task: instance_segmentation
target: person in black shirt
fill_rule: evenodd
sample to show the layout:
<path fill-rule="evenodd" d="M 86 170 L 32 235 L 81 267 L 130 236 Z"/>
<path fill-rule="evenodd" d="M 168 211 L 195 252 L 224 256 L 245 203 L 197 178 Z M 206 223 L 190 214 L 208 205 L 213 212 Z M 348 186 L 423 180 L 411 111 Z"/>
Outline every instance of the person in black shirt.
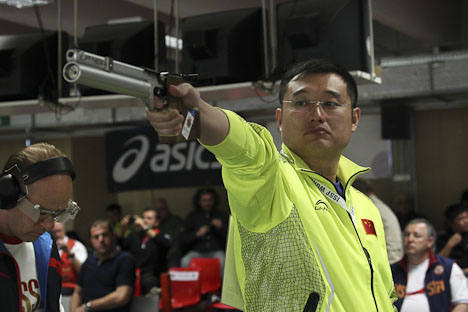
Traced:
<path fill-rule="evenodd" d="M 455 259 L 466 275 L 468 275 L 468 207 L 460 204 L 453 204 L 448 207 L 445 212 L 448 227 L 446 231 L 440 234 L 439 234 L 437 242 L 437 250 L 439 255 Z"/>
<path fill-rule="evenodd" d="M 90 254 L 82 266 L 76 282 L 77 284 L 72 296 L 70 304 L 71 312 L 95 311 L 122 312 L 129 312 L 132 300 L 133 288 L 135 281 L 135 260 L 132 255 L 127 252 L 120 251 L 116 243 L 117 239 L 113 231 L 112 226 L 107 220 L 97 220 L 90 226 L 90 240 L 95 253 Z"/>
<path fill-rule="evenodd" d="M 159 221 L 159 229 L 161 234 L 165 237 L 170 240 L 170 246 L 167 252 L 167 266 L 168 268 L 180 266 L 181 253 L 180 244 L 180 239 L 183 223 L 183 219 L 180 217 L 172 213 L 169 208 L 166 199 L 162 197 L 158 197 L 154 196 L 152 202 L 152 206 L 157 212 L 157 217 Z"/>
<path fill-rule="evenodd" d="M 127 229 L 132 223 L 138 231 L 129 235 L 122 239 L 120 244 L 123 250 L 130 252 L 136 258 L 136 265 L 140 270 L 140 281 L 141 293 L 144 295 L 151 291 L 155 291 L 160 285 L 160 273 L 167 271 L 166 259 L 166 255 L 171 243 L 169 237 L 161 233 L 159 229 L 159 221 L 157 218 L 157 211 L 153 208 L 145 208 L 142 213 L 141 217 L 137 215 L 130 216 L 130 215 L 125 216 L 122 221 L 122 228 Z"/>
<path fill-rule="evenodd" d="M 214 257 L 220 259 L 221 273 L 223 272 L 225 254 L 224 253 L 226 241 L 228 224 L 228 215 L 226 212 L 216 209 L 217 201 L 217 194 L 211 189 L 200 189 L 196 194 L 194 198 L 194 203 L 195 209 L 185 218 L 184 228 L 181 239 L 182 249 L 188 252 L 182 257 L 181 264 L 184 267 L 189 266 L 191 259 L 197 257 Z"/>

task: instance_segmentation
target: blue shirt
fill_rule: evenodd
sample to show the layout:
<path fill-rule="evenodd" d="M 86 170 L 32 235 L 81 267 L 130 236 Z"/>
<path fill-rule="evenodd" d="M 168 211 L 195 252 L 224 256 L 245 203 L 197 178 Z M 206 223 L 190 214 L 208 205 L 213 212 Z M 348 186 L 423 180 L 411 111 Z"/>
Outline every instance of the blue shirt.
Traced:
<path fill-rule="evenodd" d="M 82 301 L 84 302 L 103 297 L 114 291 L 118 286 L 127 285 L 133 286 L 135 282 L 135 260 L 130 253 L 118 251 L 112 257 L 107 259 L 102 262 L 93 254 L 90 254 L 87 259 L 83 264 L 77 279 L 77 283 L 82 289 Z M 126 312 L 130 311 L 131 299 L 127 304 L 127 305 L 107 311 L 122 312 Z"/>

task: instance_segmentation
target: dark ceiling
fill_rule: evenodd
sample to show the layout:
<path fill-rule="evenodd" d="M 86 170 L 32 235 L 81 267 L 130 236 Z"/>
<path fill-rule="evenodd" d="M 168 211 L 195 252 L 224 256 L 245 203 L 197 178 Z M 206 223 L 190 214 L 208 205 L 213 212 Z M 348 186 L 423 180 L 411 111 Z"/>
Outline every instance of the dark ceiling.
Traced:
<path fill-rule="evenodd" d="M 468 48 L 468 0 L 371 0 L 374 38 L 374 48 L 377 64 L 383 64 L 392 56 L 406 63 L 411 62 L 410 56 L 426 55 L 449 51 L 459 51 Z M 48 5 L 38 7 L 37 11 L 33 8 L 18 9 L 7 5 L 0 4 L 0 35 L 17 34 L 39 30 L 39 19 L 46 30 L 58 30 L 58 8 L 60 3 L 61 13 L 62 29 L 72 36 L 76 31 L 81 37 L 86 27 L 105 24 L 110 20 L 140 17 L 144 20 L 153 20 L 153 4 L 157 2 L 158 17 L 168 25 L 177 10 L 172 4 L 178 3 L 178 14 L 180 18 L 227 10 L 251 7 L 261 7 L 263 2 L 268 7 L 290 0 L 152 0 L 57 0 L 51 0 Z M 384 82 L 381 86 L 371 84 L 360 87 L 360 100 L 371 105 L 383 99 L 402 98 L 424 107 L 447 107 L 460 103 L 465 106 L 468 93 L 468 79 L 465 68 L 468 60 L 442 63 L 428 63 L 397 67 L 387 67 Z M 19 114 L 45 111 L 43 107 L 34 102 L 23 107 L 14 103 L 9 106 L 3 105 L 3 114 Z M 215 100 L 237 98 L 242 91 L 238 88 L 234 90 L 219 90 L 212 93 L 220 93 Z M 269 104 L 261 104 L 256 97 L 245 103 L 246 111 L 253 106 L 261 115 Z M 104 111 L 101 117 L 93 111 L 100 125 L 109 123 Z M 94 127 L 85 111 L 82 123 L 85 127 Z M 39 125 L 43 124 L 58 128 L 59 122 L 52 123 L 45 117 L 44 122 L 34 121 Z M 76 30 L 74 20 L 74 3 L 78 5 Z M 308 0 L 330 4 L 342 0 Z M 127 99 L 121 99 L 124 113 L 129 104 Z M 88 99 L 90 107 L 99 106 L 93 99 Z M 70 117 L 69 123 L 81 118 Z M 118 107 L 113 98 L 111 107 Z M 132 117 L 125 116 L 124 120 L 132 120 Z M 24 130 L 20 125 L 18 129 L 22 134 Z M 252 91 L 250 85 L 243 89 Z M 11 138 L 12 133 L 6 133 L 6 137 Z M 86 102 L 84 99 L 81 104 L 85 107 Z M 109 105 L 106 101 L 102 107 Z M 385 57 L 384 63 L 380 61 Z"/>
<path fill-rule="evenodd" d="M 374 36 L 376 56 L 395 56 L 466 48 L 468 34 L 468 2 L 461 0 L 451 0 L 447 1 L 439 0 L 372 0 L 372 12 L 374 24 Z M 147 20 L 152 20 L 154 1 L 158 6 L 159 18 L 167 22 L 171 14 L 171 5 L 174 0 L 79 0 L 77 13 L 78 19 L 78 34 L 82 35 L 86 26 L 104 24 L 109 20 L 139 16 Z M 180 18 L 206 13 L 248 7 L 260 7 L 264 1 L 267 6 L 287 0 L 242 0 L 230 1 L 208 0 L 179 0 L 178 9 Z M 33 8 L 18 9 L 14 7 L 0 4 L 0 34 L 11 34 L 38 30 L 38 20 Z M 57 29 L 58 19 L 58 0 L 52 0 L 50 4 L 38 7 L 44 28 L 51 30 Z M 74 0 L 60 1 L 61 8 L 63 29 L 71 35 L 74 33 Z"/>

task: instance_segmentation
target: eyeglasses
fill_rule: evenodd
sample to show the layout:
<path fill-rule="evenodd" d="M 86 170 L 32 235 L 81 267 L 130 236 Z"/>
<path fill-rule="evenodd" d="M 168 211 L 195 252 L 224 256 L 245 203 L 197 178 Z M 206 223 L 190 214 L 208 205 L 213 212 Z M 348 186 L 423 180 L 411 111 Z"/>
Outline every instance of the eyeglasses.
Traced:
<path fill-rule="evenodd" d="M 289 107 L 290 110 L 296 112 L 308 112 L 312 110 L 315 106 L 319 106 L 322 111 L 328 113 L 336 113 L 344 110 L 345 107 L 353 105 L 351 104 L 344 104 L 338 103 L 331 101 L 305 100 L 284 100 L 280 103 L 286 103 L 290 104 Z"/>
<path fill-rule="evenodd" d="M 80 209 L 77 203 L 70 199 L 66 208 L 54 211 L 46 209 L 41 208 L 41 206 L 37 204 L 32 203 L 28 198 L 24 198 L 15 206 L 31 219 L 34 223 L 41 222 L 50 222 L 55 221 L 60 223 L 64 223 L 69 220 L 75 218 Z"/>

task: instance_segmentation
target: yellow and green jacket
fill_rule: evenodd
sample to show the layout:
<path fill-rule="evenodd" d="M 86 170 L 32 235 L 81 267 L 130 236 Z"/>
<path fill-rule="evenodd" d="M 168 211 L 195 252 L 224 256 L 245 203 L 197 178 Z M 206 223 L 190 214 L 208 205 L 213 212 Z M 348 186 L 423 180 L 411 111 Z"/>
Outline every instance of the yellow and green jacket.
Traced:
<path fill-rule="evenodd" d="M 355 178 L 370 169 L 359 166 L 342 156 L 337 175 L 344 188 L 345 200 L 339 195 L 331 181 L 311 170 L 301 158 L 283 145 L 279 154 L 270 133 L 262 126 L 246 122 L 233 112 L 224 111 L 229 118 L 230 130 L 224 141 L 215 146 L 206 146 L 223 166 L 222 173 L 224 184 L 227 190 L 231 212 L 231 236 L 237 282 L 242 296 L 244 311 L 252 312 L 271 311 L 297 312 L 308 311 L 394 311 L 393 302 L 396 298 L 389 264 L 387 258 L 384 231 L 379 212 L 369 199 L 351 186 Z M 225 287 L 224 291 L 230 292 L 232 287 Z M 231 270 L 227 261 L 226 270 Z"/>

